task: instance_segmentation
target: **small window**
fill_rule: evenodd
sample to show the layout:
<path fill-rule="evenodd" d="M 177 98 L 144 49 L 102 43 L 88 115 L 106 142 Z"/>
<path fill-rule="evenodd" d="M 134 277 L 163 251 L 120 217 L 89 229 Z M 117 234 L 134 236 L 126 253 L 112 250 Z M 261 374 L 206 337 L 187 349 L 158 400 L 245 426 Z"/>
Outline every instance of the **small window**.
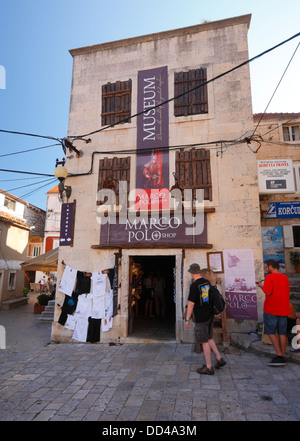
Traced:
<path fill-rule="evenodd" d="M 283 137 L 284 141 L 288 142 L 299 141 L 300 139 L 300 129 L 299 131 L 300 126 L 298 125 L 294 125 L 292 126 L 283 126 Z"/>
<path fill-rule="evenodd" d="M 15 203 L 16 205 L 15 201 L 14 201 L 10 199 L 5 197 L 4 204 L 5 207 L 10 210 L 15 211 Z"/>
<path fill-rule="evenodd" d="M 174 101 L 174 116 L 183 116 L 208 113 L 208 97 L 206 81 L 207 83 L 207 71 L 205 67 L 184 72 L 175 73 L 174 80 L 174 93 L 176 98 Z M 187 93 L 190 89 L 192 92 Z"/>
<path fill-rule="evenodd" d="M 16 272 L 11 272 L 9 273 L 8 282 L 8 290 L 15 290 L 16 286 Z"/>
<path fill-rule="evenodd" d="M 130 78 L 130 80 L 121 82 L 121 81 L 114 83 L 108 83 L 102 86 L 102 111 L 101 115 L 102 119 L 102 126 L 108 125 L 112 125 L 121 121 L 128 123 L 132 122 L 129 117 L 131 116 L 131 102 L 132 82 Z"/>
<path fill-rule="evenodd" d="M 295 186 L 295 190 L 296 194 L 300 194 L 300 164 L 294 164 L 293 166 L 294 176 Z"/>
<path fill-rule="evenodd" d="M 37 257 L 41 255 L 41 248 L 40 246 L 36 246 L 34 247 L 33 248 L 33 257 Z"/>

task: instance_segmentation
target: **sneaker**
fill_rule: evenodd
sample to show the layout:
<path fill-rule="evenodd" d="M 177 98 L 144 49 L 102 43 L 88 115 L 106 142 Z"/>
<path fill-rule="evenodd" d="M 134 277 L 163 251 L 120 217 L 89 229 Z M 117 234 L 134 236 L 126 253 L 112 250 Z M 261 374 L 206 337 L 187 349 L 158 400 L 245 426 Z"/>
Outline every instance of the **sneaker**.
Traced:
<path fill-rule="evenodd" d="M 222 357 L 219 361 L 218 359 L 216 365 L 215 363 L 215 368 L 218 369 L 226 365 L 226 362 Z"/>
<path fill-rule="evenodd" d="M 279 356 L 277 356 L 273 358 L 268 364 L 270 366 L 284 366 L 286 364 L 286 360 L 285 357 Z"/>
<path fill-rule="evenodd" d="M 200 374 L 210 375 L 214 375 L 214 370 L 213 368 L 209 368 L 205 365 L 204 364 L 201 368 L 197 369 L 197 372 Z"/>

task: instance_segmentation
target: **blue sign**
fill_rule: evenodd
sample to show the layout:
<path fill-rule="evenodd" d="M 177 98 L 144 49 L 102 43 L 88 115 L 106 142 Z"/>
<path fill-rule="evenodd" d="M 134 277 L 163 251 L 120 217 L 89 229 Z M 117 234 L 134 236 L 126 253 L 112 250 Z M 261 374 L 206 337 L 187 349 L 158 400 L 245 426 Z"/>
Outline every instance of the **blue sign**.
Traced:
<path fill-rule="evenodd" d="M 300 218 L 300 201 L 297 201 L 293 202 L 272 202 L 268 204 L 268 209 L 267 213 L 265 217 L 267 219 L 290 218 Z"/>

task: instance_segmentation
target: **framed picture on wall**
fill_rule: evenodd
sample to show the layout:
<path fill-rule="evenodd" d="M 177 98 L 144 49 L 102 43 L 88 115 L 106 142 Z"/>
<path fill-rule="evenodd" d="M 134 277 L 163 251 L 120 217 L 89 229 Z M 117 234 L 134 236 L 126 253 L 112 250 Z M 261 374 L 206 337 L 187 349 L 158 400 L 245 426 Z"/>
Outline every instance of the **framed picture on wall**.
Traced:
<path fill-rule="evenodd" d="M 221 252 L 208 252 L 207 255 L 207 262 L 208 268 L 215 272 L 216 273 L 223 273 L 224 271 L 223 257 L 223 253 Z"/>

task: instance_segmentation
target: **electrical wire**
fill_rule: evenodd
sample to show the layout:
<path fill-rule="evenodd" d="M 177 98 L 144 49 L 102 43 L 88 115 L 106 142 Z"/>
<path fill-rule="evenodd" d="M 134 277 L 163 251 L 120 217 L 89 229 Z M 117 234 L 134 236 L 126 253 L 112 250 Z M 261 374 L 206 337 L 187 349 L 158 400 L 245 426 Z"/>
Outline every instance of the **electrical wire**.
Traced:
<path fill-rule="evenodd" d="M 22 135 L 26 136 L 37 137 L 41 138 L 54 140 L 59 142 L 61 145 L 61 139 L 49 136 L 45 136 L 36 134 L 20 132 L 15 131 L 11 131 L 0 129 L 0 132 L 12 134 Z"/>
<path fill-rule="evenodd" d="M 50 179 L 43 179 L 40 181 L 33 183 L 25 185 L 24 185 L 17 187 L 6 190 L 0 190 L 0 193 L 6 192 L 10 192 L 21 188 L 24 188 L 41 184 L 42 183 L 48 182 L 53 180 L 53 178 L 48 178 Z"/>
<path fill-rule="evenodd" d="M 76 140 L 78 138 L 84 138 L 103 131 L 115 126 L 121 124 L 125 122 L 129 119 L 137 117 L 145 113 L 162 106 L 193 91 L 205 86 L 210 83 L 225 76 L 257 59 L 270 52 L 274 50 L 292 40 L 300 36 L 299 32 L 288 39 L 283 41 L 282 42 L 251 58 L 238 65 L 233 68 L 228 70 L 205 82 L 200 85 L 194 87 L 176 96 L 143 111 L 137 113 L 119 121 L 113 124 L 111 124 L 102 128 L 83 135 L 68 136 L 68 138 Z"/>
<path fill-rule="evenodd" d="M 55 182 L 57 182 L 57 179 L 56 178 L 54 179 L 50 182 L 49 182 L 42 186 L 37 189 L 31 191 L 19 197 L 22 199 L 26 197 L 30 196 L 35 193 L 39 191 L 43 188 L 47 186 L 49 186 Z"/>
<path fill-rule="evenodd" d="M 54 175 L 50 174 L 37 173 L 24 171 L 12 170 L 4 169 L 0 169 L 0 173 L 1 171 L 4 172 L 9 172 L 14 173 L 27 174 L 41 176 L 47 176 L 51 177 Z"/>
<path fill-rule="evenodd" d="M 271 102 L 274 96 L 277 91 L 279 86 L 285 75 L 296 53 L 300 45 L 300 43 L 299 42 L 296 48 L 283 73 L 272 95 L 263 113 L 260 118 L 254 131 L 253 134 L 254 135 L 257 129 Z"/>
<path fill-rule="evenodd" d="M 15 155 L 25 153 L 48 148 L 60 145 L 62 144 L 53 144 L 51 145 L 45 146 L 29 149 L 16 152 L 5 154 L 0 155 L 0 157 L 6 157 Z"/>

